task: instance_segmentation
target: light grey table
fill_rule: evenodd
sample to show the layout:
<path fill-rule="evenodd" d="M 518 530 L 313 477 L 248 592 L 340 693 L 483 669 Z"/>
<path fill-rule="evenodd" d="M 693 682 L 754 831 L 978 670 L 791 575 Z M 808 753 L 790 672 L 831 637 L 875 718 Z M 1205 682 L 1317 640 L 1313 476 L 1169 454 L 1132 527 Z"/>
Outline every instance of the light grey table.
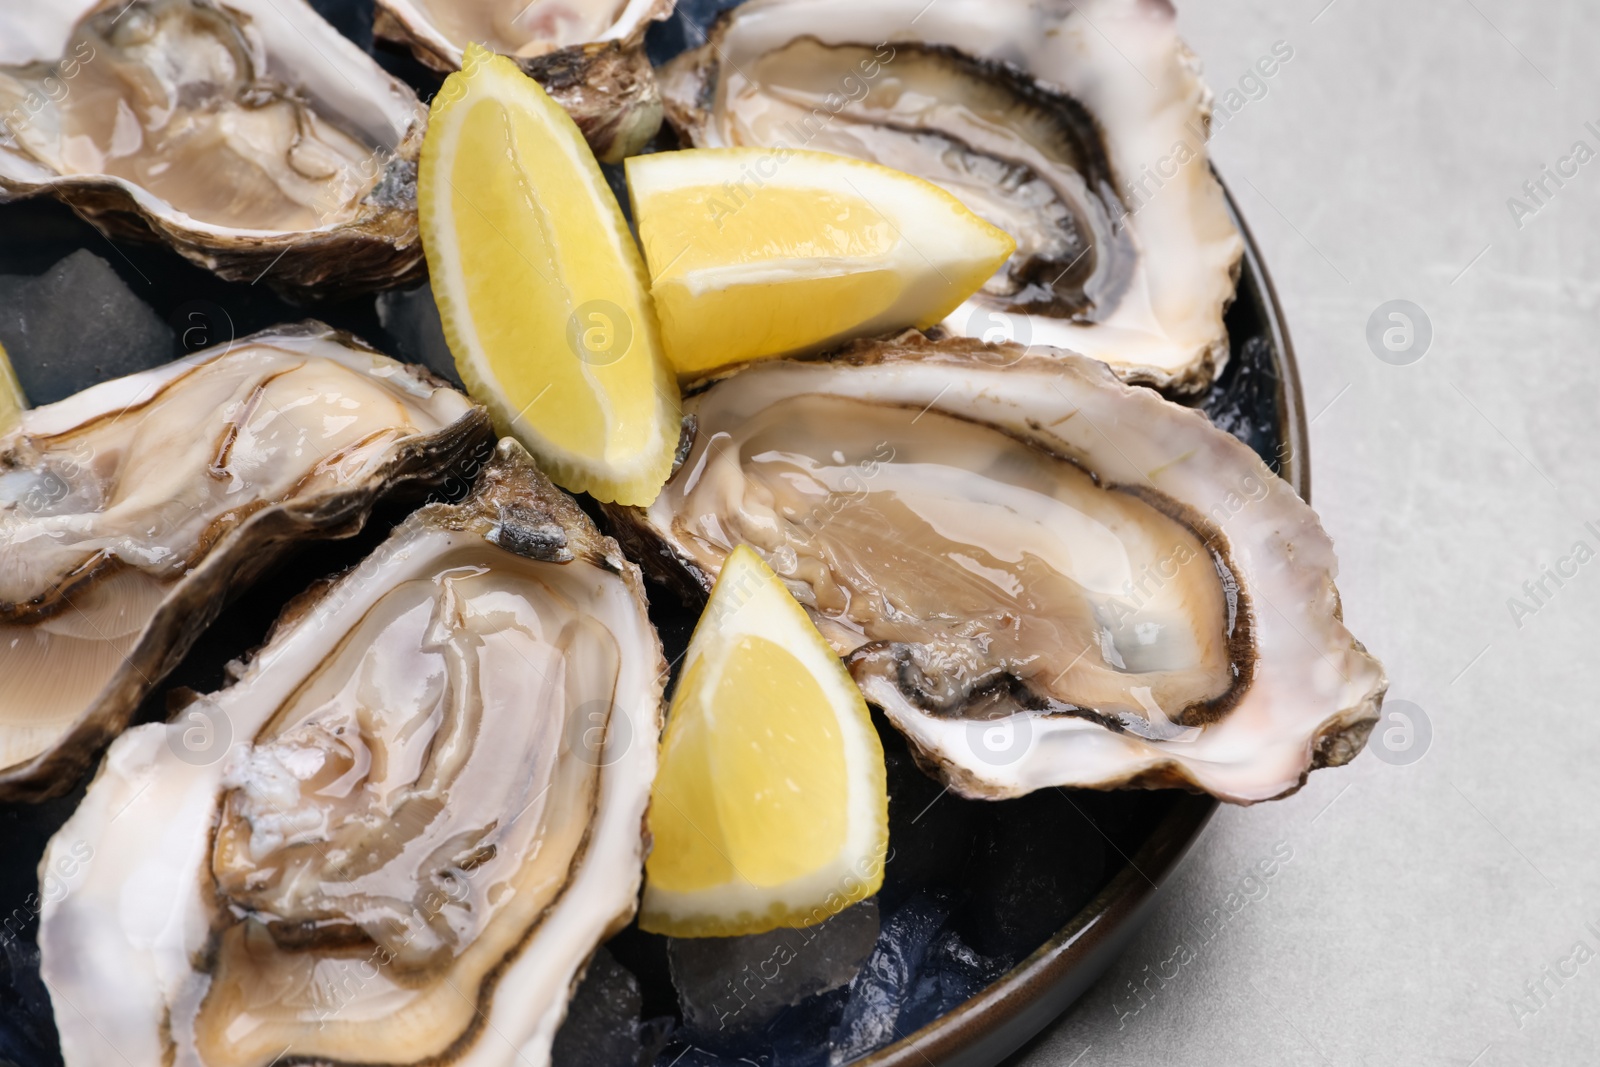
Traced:
<path fill-rule="evenodd" d="M 1251 90 L 1211 140 L 1215 160 L 1251 224 L 1281 295 L 1300 360 L 1310 423 L 1314 501 L 1339 549 L 1345 619 L 1389 669 L 1391 706 L 1421 708 L 1433 735 L 1412 734 L 1414 762 L 1390 765 L 1368 752 L 1347 768 L 1320 772 L 1292 799 L 1218 814 L 1169 888 L 1151 924 L 1101 982 L 1019 1058 L 1024 1065 L 1555 1065 L 1600 1063 L 1600 559 L 1600 247 L 1600 75 L 1600 5 L 1586 0 L 1191 0 L 1179 20 L 1215 91 Z M 1368 321 L 1382 304 L 1402 298 L 1420 306 L 1433 331 L 1425 356 L 1407 366 L 1381 362 L 1367 341 Z M 1282 40 L 1294 56 L 1258 87 L 1247 75 Z M 1403 749 L 1405 723 L 1389 720 L 1391 746 Z M 1264 879 L 1258 864 L 1289 853 Z M 1537 200 L 1523 186 L 1544 178 Z"/>

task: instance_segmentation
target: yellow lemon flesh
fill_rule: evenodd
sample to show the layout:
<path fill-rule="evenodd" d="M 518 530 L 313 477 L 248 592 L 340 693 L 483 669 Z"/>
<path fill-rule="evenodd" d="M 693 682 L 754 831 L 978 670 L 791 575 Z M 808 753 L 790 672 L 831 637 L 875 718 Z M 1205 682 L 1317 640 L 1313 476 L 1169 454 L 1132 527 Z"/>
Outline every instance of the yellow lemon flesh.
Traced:
<path fill-rule="evenodd" d="M 468 392 L 489 407 L 501 431 L 517 436 L 558 484 L 609 501 L 646 506 L 668 476 L 680 431 L 678 390 L 662 351 L 642 261 L 617 203 L 583 137 L 565 111 L 510 61 L 475 45 L 468 48 L 461 72 L 450 75 L 434 100 L 419 164 L 418 197 L 422 237 L 444 332 Z"/>
<path fill-rule="evenodd" d="M 667 355 L 680 375 L 689 376 L 740 361 L 821 350 L 852 338 L 936 324 L 988 280 L 1016 248 L 1013 238 L 975 215 L 950 194 L 922 179 L 868 162 L 816 152 L 782 149 L 737 148 L 690 150 L 633 157 L 625 162 L 633 213 L 645 255 Z"/>
<path fill-rule="evenodd" d="M 676 936 L 733 936 L 814 924 L 879 890 L 888 841 L 886 784 L 882 749 L 860 692 L 842 664 L 783 584 L 750 548 L 741 545 L 728 557 L 690 643 L 668 718 L 648 819 L 655 846 L 647 862 L 640 926 L 648 931 Z"/>
<path fill-rule="evenodd" d="M 28 404 L 4 348 L 0 345 L 0 433 L 7 433 L 20 422 L 22 413 L 27 409 Z"/>

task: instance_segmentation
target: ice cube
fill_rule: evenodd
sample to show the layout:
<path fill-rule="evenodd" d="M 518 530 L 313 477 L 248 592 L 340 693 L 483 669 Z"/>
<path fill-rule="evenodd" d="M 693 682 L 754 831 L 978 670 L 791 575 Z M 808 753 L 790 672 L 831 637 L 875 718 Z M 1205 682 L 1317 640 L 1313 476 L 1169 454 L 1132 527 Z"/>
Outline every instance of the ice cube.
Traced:
<path fill-rule="evenodd" d="M 955 1008 L 979 992 L 1009 969 L 1013 962 L 1009 957 L 986 957 L 967 945 L 955 930 L 946 928 L 935 940 L 927 952 L 912 990 L 897 1019 L 897 1026 L 903 1037 Z"/>
<path fill-rule="evenodd" d="M 890 852 L 880 899 L 888 909 L 898 906 L 917 889 L 938 885 L 955 886 L 968 868 L 972 846 L 985 802 L 965 800 L 919 769 L 900 734 L 875 715 L 884 749 L 889 798 Z"/>
<path fill-rule="evenodd" d="M 686 1029 L 678 1029 L 655 1059 L 655 1067 L 709 1067 L 714 1064 L 741 1065 L 745 1067 L 827 1067 L 829 1054 L 829 1035 L 838 1022 L 849 997 L 848 986 L 811 996 L 783 1009 L 764 1027 L 750 1031 L 708 1033 Z"/>
<path fill-rule="evenodd" d="M 988 805 L 987 826 L 981 834 L 969 868 L 971 895 L 954 922 L 965 941 L 982 955 L 1020 958 L 1038 947 L 1082 908 L 1104 881 L 1105 840 L 1070 796 L 1052 789 Z"/>
<path fill-rule="evenodd" d="M 654 1063 L 671 1038 L 676 1028 L 676 1019 L 671 1016 L 647 1018 L 641 1022 L 639 1034 L 642 1048 L 639 1064 L 644 1067 Z"/>
<path fill-rule="evenodd" d="M 641 931 L 635 923 L 630 925 L 606 942 L 605 946 L 615 960 L 635 975 L 639 980 L 643 997 L 643 1012 L 646 1019 L 663 1016 L 676 1018 L 678 1011 L 678 999 L 672 984 L 667 948 L 669 940 L 666 936 Z"/>
<path fill-rule="evenodd" d="M 837 1025 L 830 1034 L 829 1063 L 835 1067 L 865 1055 L 904 1036 L 899 1017 L 911 996 L 931 945 L 942 930 L 950 913 L 953 895 L 948 889 L 917 892 L 884 920 L 876 945 L 850 988 L 850 998 Z"/>
<path fill-rule="evenodd" d="M 376 309 L 379 321 L 391 342 L 386 351 L 404 361 L 421 364 L 455 386 L 462 387 L 454 360 L 443 331 L 440 316 L 429 284 L 425 282 L 419 287 L 408 290 L 392 290 L 381 293 L 376 299 Z"/>
<path fill-rule="evenodd" d="M 771 1067 L 827 1067 L 830 1053 L 829 1037 L 839 1022 L 850 997 L 849 987 L 845 986 L 827 993 L 811 997 L 781 1013 L 761 1034 L 769 1055 Z"/>
<path fill-rule="evenodd" d="M 655 1067 L 731 1067 L 742 1060 L 724 1053 L 688 1043 L 680 1039 L 675 1039 L 664 1048 L 655 1061 Z M 756 1059 L 757 1067 L 770 1067 L 766 1063 Z"/>
<path fill-rule="evenodd" d="M 36 406 L 60 400 L 97 383 L 170 362 L 177 354 L 172 329 L 124 283 L 106 260 L 84 249 L 71 253 L 40 276 L 0 275 L 0 336 L 28 401 Z"/>
<path fill-rule="evenodd" d="M 852 906 L 814 926 L 798 929 L 781 929 L 745 937 L 669 939 L 668 955 L 686 1026 L 703 1034 L 724 1035 L 750 1032 L 767 1024 L 786 1008 L 812 996 L 845 986 L 854 979 L 879 939 L 879 913 L 876 898 Z"/>
<path fill-rule="evenodd" d="M 49 997 L 39 973 L 40 953 L 33 941 L 11 935 L 9 928 L 0 932 L 0 1063 L 52 1065 L 61 1063 L 57 1047 L 57 1039 Z"/>
<path fill-rule="evenodd" d="M 552 1067 L 638 1067 L 644 1061 L 645 1051 L 640 1021 L 642 998 L 637 979 L 602 946 L 597 950 L 569 1005 L 566 1018 L 555 1037 L 552 1049 Z"/>

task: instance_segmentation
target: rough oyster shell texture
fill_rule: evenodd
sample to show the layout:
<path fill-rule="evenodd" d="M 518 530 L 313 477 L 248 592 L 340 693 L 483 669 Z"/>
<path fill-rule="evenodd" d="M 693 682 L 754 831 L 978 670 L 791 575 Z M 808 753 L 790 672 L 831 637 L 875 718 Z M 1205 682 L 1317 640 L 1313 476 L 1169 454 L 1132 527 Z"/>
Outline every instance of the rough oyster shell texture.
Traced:
<path fill-rule="evenodd" d="M 598 943 L 627 923 L 635 907 L 646 844 L 642 823 L 654 773 L 665 667 L 636 567 L 507 439 L 461 505 L 430 504 L 412 515 L 362 564 L 294 604 L 234 684 L 191 705 L 230 735 L 204 752 L 185 751 L 168 725 L 137 726 L 116 740 L 81 805 L 50 843 L 45 868 L 87 846 L 94 856 L 68 894 L 43 906 L 40 931 L 43 974 L 52 991 L 65 1061 L 72 1067 L 120 1061 L 255 1067 L 275 1062 L 543 1064 L 580 970 Z"/>
<path fill-rule="evenodd" d="M 1102 359 L 1127 379 L 1186 393 L 1203 390 L 1229 358 L 1223 314 L 1233 297 L 1243 242 L 1206 155 L 1211 100 L 1192 56 L 1176 35 L 1174 11 L 1163 0 L 1051 0 L 999 5 L 983 0 L 752 0 L 722 15 L 702 47 L 674 59 L 660 74 L 667 118 L 692 145 L 808 148 L 874 160 L 938 183 L 1018 240 L 1018 251 L 987 285 L 949 316 L 943 326 L 955 334 L 1066 349 Z"/>
<path fill-rule="evenodd" d="M 512 58 L 569 112 L 601 162 L 615 163 L 639 151 L 655 136 L 662 119 L 662 103 L 654 71 L 643 47 L 644 32 L 652 22 L 671 17 L 675 0 L 626 0 L 620 5 L 591 0 L 473 0 L 464 4 L 448 0 L 377 0 L 375 34 L 408 46 L 420 62 L 444 72 L 460 68 L 466 43 L 476 41 Z"/>
<path fill-rule="evenodd" d="M 68 788 L 219 613 L 228 595 L 252 581 L 296 540 L 348 536 L 360 529 L 374 503 L 397 487 L 440 477 L 490 432 L 486 411 L 444 384 L 315 323 L 281 327 L 148 371 L 99 385 L 55 404 L 30 410 L 0 442 L 0 668 L 8 682 L 0 709 L 0 799 L 40 799 Z"/>
<path fill-rule="evenodd" d="M 863 691 L 908 738 L 924 766 L 964 796 L 1009 797 L 1046 787 L 1186 787 L 1247 804 L 1297 790 L 1310 769 L 1353 759 L 1376 720 L 1386 682 L 1381 668 L 1341 623 L 1332 545 L 1313 511 L 1249 449 L 1196 412 L 1120 382 L 1099 362 L 1061 351 L 1041 355 L 960 338 L 934 342 L 913 331 L 893 340 L 858 343 L 829 360 L 760 362 L 736 369 L 684 400 L 695 434 L 683 464 L 649 509 L 611 508 L 640 557 L 687 592 L 708 589 L 735 543 L 748 542 L 769 561 L 850 666 Z"/>
<path fill-rule="evenodd" d="M 323 297 L 416 281 L 425 272 L 416 216 L 415 173 L 427 112 L 409 87 L 392 77 L 300 0 L 65 0 L 58 3 L 17 3 L 0 8 L 0 111 L 6 134 L 0 141 L 0 199 L 51 193 L 111 236 L 159 236 L 188 258 L 231 281 L 265 281 L 288 294 Z"/>

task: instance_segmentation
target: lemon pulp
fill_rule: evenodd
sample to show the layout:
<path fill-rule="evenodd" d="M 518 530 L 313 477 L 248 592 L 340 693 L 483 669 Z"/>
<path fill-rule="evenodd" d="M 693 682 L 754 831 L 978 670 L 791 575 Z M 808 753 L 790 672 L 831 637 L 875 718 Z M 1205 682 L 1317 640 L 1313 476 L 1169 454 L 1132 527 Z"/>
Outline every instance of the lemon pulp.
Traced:
<path fill-rule="evenodd" d="M 22 412 L 27 409 L 28 404 L 3 346 L 0 346 L 0 433 L 8 432 L 20 423 Z"/>
<path fill-rule="evenodd" d="M 938 322 L 991 277 L 1016 247 L 1012 238 L 967 210 L 956 198 L 924 180 L 871 163 L 813 152 L 755 149 L 705 149 L 633 157 L 626 162 L 634 214 L 649 267 L 667 355 L 680 375 L 691 375 L 738 361 L 817 350 L 852 338 Z"/>
<path fill-rule="evenodd" d="M 881 884 L 887 840 L 887 803 L 882 750 L 859 692 L 838 659 L 781 582 L 747 546 L 731 553 L 692 640 L 667 723 L 649 819 L 655 849 L 649 857 L 641 927 L 676 936 L 731 936 L 786 926 L 810 925 L 873 893 Z"/>

